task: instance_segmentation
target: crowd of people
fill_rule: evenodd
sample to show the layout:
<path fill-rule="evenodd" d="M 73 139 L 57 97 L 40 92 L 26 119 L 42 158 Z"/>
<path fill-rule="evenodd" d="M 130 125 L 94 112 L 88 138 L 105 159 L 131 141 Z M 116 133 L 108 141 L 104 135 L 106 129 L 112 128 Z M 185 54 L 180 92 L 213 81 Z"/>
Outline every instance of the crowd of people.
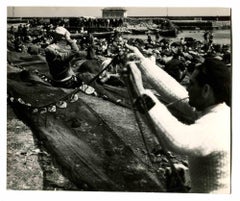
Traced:
<path fill-rule="evenodd" d="M 69 24 L 70 26 L 85 27 L 85 28 L 92 27 L 120 27 L 122 26 L 124 21 L 123 20 L 122 18 L 87 18 L 81 17 L 83 18 L 77 18 L 70 19 Z"/>
<path fill-rule="evenodd" d="M 133 45 L 138 47 L 144 54 L 149 56 L 161 67 L 165 67 L 167 62 L 168 66 L 165 68 L 169 73 L 174 68 L 178 68 L 181 72 L 173 72 L 176 74 L 184 74 L 184 70 L 186 69 L 191 72 L 197 62 L 203 58 L 208 56 L 217 58 L 223 61 L 227 66 L 231 67 L 231 48 L 229 44 L 225 44 L 223 45 L 214 43 L 213 33 L 207 31 L 203 36 L 203 40 L 201 41 L 188 37 L 172 41 L 167 38 L 160 37 L 158 33 L 154 33 L 155 37 L 154 39 L 152 35 L 148 34 L 146 40 L 138 38 L 133 39 L 129 37 L 128 42 Z M 21 24 L 16 28 L 10 26 L 8 37 L 8 49 L 20 52 L 27 51 L 30 46 L 34 46 L 41 50 L 48 46 L 53 39 L 52 34 L 56 28 L 51 24 L 44 24 L 41 26 L 35 27 L 31 24 Z M 111 56 L 111 55 L 119 44 L 115 44 L 120 43 L 125 39 L 122 35 L 116 31 L 116 33 L 109 38 L 102 39 L 94 38 L 91 33 L 86 34 L 81 38 L 76 41 L 80 50 L 86 50 L 89 45 L 93 45 L 97 54 L 105 56 Z M 179 62 L 179 67 L 171 64 L 176 62 L 168 62 L 172 57 L 174 60 Z M 184 75 L 174 75 L 176 79 L 181 80 Z"/>
<path fill-rule="evenodd" d="M 214 44 L 214 36 L 209 37 L 204 34 L 202 42 L 191 38 L 182 38 L 174 42 L 166 38 L 162 38 L 158 36 L 153 40 L 150 34 L 146 40 L 135 38 L 126 39 L 121 33 L 116 32 L 108 38 L 98 39 L 89 34 L 83 44 L 82 39 L 72 39 L 69 31 L 65 28 L 48 26 L 48 29 L 41 29 L 38 35 L 31 35 L 33 28 L 27 25 L 19 26 L 17 30 L 10 28 L 8 38 L 8 48 L 18 52 L 27 52 L 31 54 L 43 54 L 46 58 L 54 86 L 63 87 L 73 87 L 80 86 L 84 78 L 81 74 L 87 71 L 93 74 L 100 72 L 105 66 L 110 64 L 112 58 L 119 54 L 126 54 L 125 59 L 131 57 L 129 65 L 132 73 L 132 84 L 137 92 L 134 94 L 140 94 L 137 98 L 153 103 L 140 110 L 145 112 L 150 118 L 153 123 L 160 141 L 171 151 L 188 156 L 191 181 L 191 192 L 222 193 L 229 193 L 230 185 L 230 116 L 231 94 L 231 45 Z M 145 89 L 139 69 L 143 72 L 149 82 L 159 94 L 164 97 L 166 102 L 172 102 L 183 99 L 175 105 L 177 109 L 194 118 L 194 123 L 189 125 L 179 122 L 157 98 L 153 93 Z M 115 60 L 115 65 L 101 76 L 100 81 L 104 82 L 112 77 L 116 77 L 121 82 L 121 71 Z M 76 56 L 91 62 L 85 65 L 85 70 L 79 66 L 77 73 L 72 71 L 71 62 Z"/>

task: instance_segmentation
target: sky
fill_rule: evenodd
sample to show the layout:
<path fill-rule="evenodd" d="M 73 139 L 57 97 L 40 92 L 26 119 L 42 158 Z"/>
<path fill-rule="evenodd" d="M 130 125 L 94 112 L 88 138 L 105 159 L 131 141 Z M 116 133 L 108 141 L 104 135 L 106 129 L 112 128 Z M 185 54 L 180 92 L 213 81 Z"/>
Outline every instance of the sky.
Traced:
<path fill-rule="evenodd" d="M 7 7 L 7 16 L 10 17 L 64 17 L 87 16 L 101 17 L 103 7 L 46 7 L 48 6 L 42 7 L 36 7 L 38 6 L 30 7 L 17 6 L 13 7 Z M 127 15 L 130 16 L 230 16 L 230 8 L 210 7 L 188 7 L 190 8 L 184 7 L 124 7 L 127 11 Z"/>

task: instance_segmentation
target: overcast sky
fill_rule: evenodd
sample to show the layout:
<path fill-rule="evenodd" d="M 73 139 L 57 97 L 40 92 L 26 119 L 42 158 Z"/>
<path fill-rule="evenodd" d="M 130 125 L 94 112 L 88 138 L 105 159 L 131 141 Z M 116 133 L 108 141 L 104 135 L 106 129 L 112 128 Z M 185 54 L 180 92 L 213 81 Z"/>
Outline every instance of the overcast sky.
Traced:
<path fill-rule="evenodd" d="M 13 7 L 7 7 L 7 16 L 10 17 L 51 17 L 58 16 L 63 17 L 86 16 L 90 16 L 101 17 L 103 7 Z M 127 11 L 127 15 L 130 16 L 185 16 L 222 16 L 222 15 L 226 16 L 230 16 L 230 8 L 206 8 L 201 7 L 189 8 L 183 8 L 177 7 L 179 8 L 170 7 L 172 8 L 162 7 L 146 7 L 142 8 L 138 7 L 124 7 Z"/>

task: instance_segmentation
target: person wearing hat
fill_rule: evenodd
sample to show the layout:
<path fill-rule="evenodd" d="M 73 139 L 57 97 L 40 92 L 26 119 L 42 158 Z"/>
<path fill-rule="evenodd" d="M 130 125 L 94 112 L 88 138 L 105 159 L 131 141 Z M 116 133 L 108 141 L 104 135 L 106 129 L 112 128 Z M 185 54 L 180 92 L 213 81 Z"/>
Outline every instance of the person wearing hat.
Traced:
<path fill-rule="evenodd" d="M 206 58 L 202 64 L 196 66 L 190 78 L 189 86 L 186 89 L 164 71 L 146 58 L 142 54 L 136 47 L 126 45 L 132 52 L 128 56 L 134 56 L 139 59 L 138 66 L 131 61 L 128 66 L 130 70 L 126 72 L 131 72 L 133 89 L 140 96 L 136 98 L 148 101 L 145 108 L 140 108 L 139 111 L 143 111 L 144 115 L 148 116 L 145 121 L 150 121 L 155 130 L 160 143 L 168 150 L 188 157 L 189 168 L 191 184 L 191 192 L 198 193 L 230 193 L 230 161 L 231 124 L 230 120 L 231 115 L 230 111 L 231 95 L 231 78 L 229 70 L 223 62 L 214 58 Z M 192 124 L 183 123 L 179 120 L 169 111 L 167 106 L 160 102 L 154 94 L 149 90 L 144 89 L 142 81 L 141 72 L 144 73 L 154 88 L 161 96 L 167 104 L 172 103 L 171 106 L 188 116 L 192 116 Z"/>
<path fill-rule="evenodd" d="M 57 27 L 53 33 L 53 42 L 45 48 L 45 53 L 47 62 L 49 67 L 49 71 L 52 78 L 52 85 L 58 87 L 69 88 L 73 88 L 77 87 L 81 85 L 81 81 L 75 74 L 72 69 L 70 65 L 70 61 L 76 56 L 79 54 L 79 49 L 76 43 L 76 41 L 71 39 L 69 31 L 63 27 L 59 26 L 60 27 Z"/>

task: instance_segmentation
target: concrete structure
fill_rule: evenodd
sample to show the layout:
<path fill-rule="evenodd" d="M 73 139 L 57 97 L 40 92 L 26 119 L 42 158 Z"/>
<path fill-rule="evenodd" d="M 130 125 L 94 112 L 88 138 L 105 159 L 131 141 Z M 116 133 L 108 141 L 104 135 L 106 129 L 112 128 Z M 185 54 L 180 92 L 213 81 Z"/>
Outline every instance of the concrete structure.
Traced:
<path fill-rule="evenodd" d="M 102 17 L 105 18 L 123 18 L 127 17 L 126 9 L 117 7 L 112 7 L 110 8 L 106 8 L 102 9 Z"/>

